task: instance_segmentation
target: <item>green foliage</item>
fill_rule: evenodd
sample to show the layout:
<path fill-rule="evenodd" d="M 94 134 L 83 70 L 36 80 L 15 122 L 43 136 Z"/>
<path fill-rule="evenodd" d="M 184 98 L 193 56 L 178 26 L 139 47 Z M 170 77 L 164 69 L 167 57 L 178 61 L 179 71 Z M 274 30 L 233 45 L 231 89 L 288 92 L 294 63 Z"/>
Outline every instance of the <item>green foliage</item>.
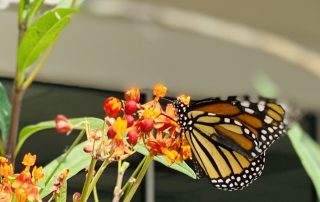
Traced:
<path fill-rule="evenodd" d="M 17 62 L 18 70 L 21 72 L 23 72 L 40 57 L 47 48 L 53 45 L 59 35 L 65 26 L 70 22 L 71 18 L 71 14 L 77 10 L 71 9 L 65 9 L 59 8 L 57 9 L 51 10 L 47 12 L 38 19 L 25 33 L 21 40 L 18 50 Z"/>
<path fill-rule="evenodd" d="M 56 170 L 53 174 L 53 177 L 48 182 L 46 186 L 43 185 L 47 179 L 46 178 L 40 182 L 41 186 L 45 188 L 41 192 L 41 197 L 44 197 L 51 193 L 51 190 L 55 180 L 55 177 L 57 177 L 63 168 L 68 168 L 70 171 L 68 177 L 69 178 L 73 176 L 83 169 L 89 165 L 91 158 L 89 154 L 83 152 L 83 148 L 85 144 L 85 142 L 74 147 L 65 160 L 66 161 L 61 162 L 64 158 L 65 154 L 61 155 L 46 166 L 45 165 L 44 172 L 47 177 L 56 169 Z M 46 122 L 41 122 L 37 124 L 27 126 L 22 129 L 19 135 L 18 143 L 16 149 L 15 155 L 17 155 L 23 144 L 28 138 L 35 134 L 41 135 L 41 133 L 36 133 L 46 129 L 50 129 L 55 128 L 55 121 L 44 121 Z M 68 120 L 75 126 L 75 129 L 81 130 L 85 128 L 85 122 L 87 121 L 91 129 L 100 129 L 105 126 L 104 120 L 96 118 L 76 118 Z M 61 164 L 58 169 L 56 167 Z"/>
<path fill-rule="evenodd" d="M 319 199 L 320 199 L 320 149 L 320 145 L 315 142 L 298 124 L 293 124 L 289 132 L 289 138 L 305 169 L 311 179 L 313 183 Z"/>
<path fill-rule="evenodd" d="M 55 128 L 55 122 L 53 121 L 44 121 L 46 122 L 41 122 L 37 124 L 31 125 L 25 127 L 20 131 L 18 141 L 15 152 L 15 156 L 17 155 L 25 141 L 31 136 L 42 130 Z M 75 118 L 69 120 L 76 128 L 80 130 L 84 128 L 84 124 L 80 124 L 82 123 L 86 120 L 87 120 L 91 128 L 100 128 L 104 126 L 104 121 L 100 119 L 96 118 Z"/>
<path fill-rule="evenodd" d="M 278 89 L 276 85 L 275 85 L 271 79 L 264 74 L 259 74 L 261 75 L 256 75 L 254 81 L 254 85 L 260 95 L 269 98 L 276 98 L 278 94 Z"/>
<path fill-rule="evenodd" d="M 9 132 L 10 121 L 11 105 L 5 89 L 1 82 L 0 83 L 0 123 L 1 137 L 3 144 L 6 144 L 8 138 Z"/>
<path fill-rule="evenodd" d="M 61 161 L 64 157 L 65 153 L 57 158 L 44 167 L 44 171 L 46 176 L 50 176 L 50 175 L 55 169 L 60 162 L 61 164 L 47 184 L 44 186 L 45 181 L 47 180 L 46 178 L 43 180 L 39 182 L 41 187 L 45 187 L 41 191 L 41 196 L 42 198 L 46 196 L 51 193 L 51 191 L 57 176 L 58 176 L 64 168 L 69 169 L 69 172 L 68 179 L 75 175 L 80 171 L 89 166 L 91 158 L 91 155 L 83 152 L 83 148 L 87 142 L 83 142 L 75 147 L 74 148 L 70 153 L 64 162 L 61 163 Z"/>
<path fill-rule="evenodd" d="M 194 179 L 196 179 L 196 175 L 192 169 L 183 161 L 184 162 L 169 164 L 163 155 L 159 155 L 154 157 L 154 160 L 159 162 L 160 163 L 170 168 L 180 172 Z M 140 154 L 147 155 L 149 154 L 149 152 L 143 145 L 139 144 L 138 143 L 135 147 L 135 148 Z"/>
<path fill-rule="evenodd" d="M 43 4 L 44 0 L 34 0 L 31 5 L 29 11 L 28 9 L 28 13 L 26 17 L 27 24 L 27 28 L 28 27 L 32 24 L 33 18 L 37 13 Z"/>
<path fill-rule="evenodd" d="M 20 0 L 19 2 L 19 6 L 18 19 L 19 25 L 23 22 L 26 16 L 27 10 L 28 6 L 29 8 L 30 1 L 28 0 Z"/>
<path fill-rule="evenodd" d="M 55 199 L 55 202 L 66 202 L 67 200 L 67 181 L 65 181 L 62 185 L 60 189 L 60 191 L 57 195 Z"/>

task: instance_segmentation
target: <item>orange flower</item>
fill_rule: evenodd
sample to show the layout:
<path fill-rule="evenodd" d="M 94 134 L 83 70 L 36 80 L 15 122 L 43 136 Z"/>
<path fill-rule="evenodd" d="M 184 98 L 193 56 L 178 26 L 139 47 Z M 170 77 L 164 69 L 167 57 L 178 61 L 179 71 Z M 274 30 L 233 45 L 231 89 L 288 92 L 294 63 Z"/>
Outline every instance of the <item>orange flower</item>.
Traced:
<path fill-rule="evenodd" d="M 156 85 L 153 90 L 153 94 L 156 98 L 154 99 L 157 100 L 162 97 L 165 97 L 167 92 L 167 88 L 162 84 L 160 83 Z"/>
<path fill-rule="evenodd" d="M 29 172 L 30 166 L 33 166 L 35 163 L 36 159 L 36 155 L 31 155 L 31 153 L 29 153 L 25 155 L 23 159 L 22 164 L 26 166 L 25 171 L 28 172 Z"/>
<path fill-rule="evenodd" d="M 155 121 L 155 128 L 159 131 L 164 131 L 168 129 L 169 129 L 169 134 L 173 134 L 176 132 L 180 132 L 180 128 L 176 121 L 175 120 L 177 119 L 175 109 L 172 104 L 168 104 L 166 107 L 165 113 L 162 113 Z"/>
<path fill-rule="evenodd" d="M 153 155 L 164 154 L 164 150 L 171 147 L 175 144 L 175 138 L 169 137 L 162 137 L 162 133 L 160 132 L 158 132 L 156 136 L 156 139 L 152 138 L 152 137 L 146 141 L 146 144 L 149 148 L 150 155 L 155 156 Z"/>
<path fill-rule="evenodd" d="M 132 100 L 138 103 L 140 99 L 140 89 L 138 88 L 133 87 L 135 88 L 130 88 L 130 89 L 126 91 L 124 96 L 126 101 L 128 101 Z"/>
<path fill-rule="evenodd" d="M 107 115 L 107 116 L 111 117 L 115 117 L 120 113 L 121 107 L 121 101 L 118 99 L 114 97 L 110 97 L 106 99 L 104 103 L 104 109 Z"/>
<path fill-rule="evenodd" d="M 10 183 L 6 182 L 2 182 L 0 185 L 0 202 L 8 202 L 12 200 L 13 189 L 12 188 Z"/>
<path fill-rule="evenodd" d="M 12 185 L 13 188 L 17 189 L 18 188 L 22 188 L 20 187 L 24 188 L 28 187 L 31 183 L 32 181 L 31 174 L 28 172 L 22 171 L 24 172 L 21 172 L 15 180 Z"/>
<path fill-rule="evenodd" d="M 160 109 L 156 107 L 152 108 L 154 109 L 145 109 L 143 113 L 143 119 L 154 119 L 158 117 L 161 113 L 161 107 Z"/>
<path fill-rule="evenodd" d="M 179 98 L 176 98 L 186 105 L 189 105 L 191 97 L 190 99 L 190 96 L 188 96 L 184 94 L 181 95 L 177 97 Z"/>
<path fill-rule="evenodd" d="M 156 138 L 157 139 L 152 138 L 152 137 L 146 141 L 146 144 L 149 150 L 150 154 L 150 155 L 154 156 L 155 155 L 164 155 L 168 163 L 180 162 L 191 157 L 191 152 L 189 144 L 183 136 L 176 137 L 168 135 L 164 136 L 162 132 L 158 132 Z"/>
<path fill-rule="evenodd" d="M 16 201 L 19 202 L 25 202 L 27 199 L 27 191 L 25 189 L 19 188 L 15 190 Z"/>
<path fill-rule="evenodd" d="M 2 156 L 0 156 L 0 165 L 3 165 L 8 163 L 8 159 Z"/>
<path fill-rule="evenodd" d="M 116 135 L 117 139 L 122 139 L 122 136 L 125 131 L 126 131 L 127 127 L 127 121 L 119 117 L 118 117 L 114 123 L 112 127 L 115 132 L 116 132 Z"/>
<path fill-rule="evenodd" d="M 27 197 L 28 201 L 33 201 L 31 202 L 36 201 L 40 202 L 42 201 L 39 193 L 39 189 L 38 187 L 34 185 L 30 185 L 27 190 Z"/>
<path fill-rule="evenodd" d="M 8 178 L 8 177 L 13 175 L 14 173 L 12 164 L 3 164 L 5 165 L 1 165 L 0 168 L 0 175 L 4 177 L 4 178 Z"/>
<path fill-rule="evenodd" d="M 32 177 L 33 177 L 35 181 L 34 183 L 35 183 L 39 182 L 37 181 L 44 178 L 45 176 L 43 169 L 43 167 L 41 166 L 37 168 L 37 166 L 34 166 L 32 172 Z"/>

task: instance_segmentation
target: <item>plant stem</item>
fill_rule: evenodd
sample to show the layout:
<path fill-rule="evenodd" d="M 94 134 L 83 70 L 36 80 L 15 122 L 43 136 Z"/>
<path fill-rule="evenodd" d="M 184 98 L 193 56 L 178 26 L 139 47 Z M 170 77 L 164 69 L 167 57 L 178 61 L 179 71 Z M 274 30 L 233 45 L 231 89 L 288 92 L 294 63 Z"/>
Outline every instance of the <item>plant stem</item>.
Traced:
<path fill-rule="evenodd" d="M 99 202 L 99 200 L 96 186 L 94 186 L 93 193 L 94 198 L 94 202 Z"/>
<path fill-rule="evenodd" d="M 126 191 L 130 186 L 131 185 L 133 184 L 132 180 L 136 178 L 137 175 L 141 169 L 144 164 L 144 163 L 146 159 L 146 155 L 141 161 L 138 166 L 137 166 L 135 170 L 129 179 L 123 187 L 122 190 L 122 195 L 125 191 L 126 193 Z"/>
<path fill-rule="evenodd" d="M 121 161 L 118 161 L 118 173 L 116 185 L 114 191 L 114 197 L 112 201 L 113 202 L 119 202 L 120 198 L 122 194 L 122 190 L 121 190 L 123 178 L 125 172 L 129 166 L 130 164 L 128 162 L 124 162 L 121 166 Z"/>
<path fill-rule="evenodd" d="M 86 202 L 88 199 L 94 187 L 101 176 L 103 172 L 109 164 L 110 163 L 108 159 L 104 161 L 103 162 L 102 164 L 96 173 L 92 179 L 92 177 L 92 175 L 90 180 L 89 183 L 89 184 L 86 189 L 85 188 L 83 194 L 82 192 L 81 202 Z M 91 182 L 91 179 L 93 180 Z"/>
<path fill-rule="evenodd" d="M 12 101 L 12 105 L 10 125 L 9 139 L 8 140 L 6 150 L 6 155 L 10 163 L 11 162 L 13 165 L 15 161 L 14 153 L 17 139 L 19 126 L 20 118 L 21 107 L 22 99 L 24 92 L 24 90 L 21 90 L 17 84 L 17 82 L 15 82 L 13 89 Z"/>
<path fill-rule="evenodd" d="M 143 177 L 145 176 L 146 172 L 148 169 L 153 159 L 154 158 L 148 155 L 149 156 L 144 157 L 146 158 L 144 163 L 140 171 L 136 180 L 133 184 L 132 186 L 125 196 L 123 202 L 130 202 L 132 199 L 134 195 L 142 181 Z"/>
<path fill-rule="evenodd" d="M 47 186 L 47 185 L 50 181 L 52 177 L 56 174 L 56 171 L 60 168 L 61 164 L 65 161 L 70 153 L 77 144 L 78 146 L 78 144 L 81 140 L 85 133 L 85 130 L 82 130 L 77 137 L 73 142 L 71 146 L 69 147 L 67 151 L 63 157 L 63 158 L 54 169 L 47 178 L 45 182 L 45 186 Z M 41 189 L 40 194 L 42 191 Z"/>
<path fill-rule="evenodd" d="M 18 67 L 16 67 L 16 74 L 13 87 L 12 94 L 12 102 L 11 100 L 12 107 L 11 112 L 10 127 L 8 141 L 5 147 L 6 151 L 6 157 L 7 157 L 9 162 L 11 162 L 14 166 L 15 160 L 15 158 L 14 153 L 17 139 L 20 119 L 21 105 L 22 100 L 24 92 L 25 91 L 21 89 L 21 84 L 23 80 L 24 76 L 24 72 L 23 75 L 18 69 Z M 23 17 L 25 5 L 26 2 L 23 0 L 19 2 L 18 24 L 18 49 L 20 44 L 20 43 L 23 36 L 27 28 Z"/>
<path fill-rule="evenodd" d="M 93 158 L 92 157 L 90 164 L 86 179 L 82 190 L 81 197 L 81 202 L 86 202 L 89 197 L 91 192 L 88 192 L 88 190 L 90 183 L 92 180 L 93 176 L 95 172 L 95 167 L 97 160 Z"/>

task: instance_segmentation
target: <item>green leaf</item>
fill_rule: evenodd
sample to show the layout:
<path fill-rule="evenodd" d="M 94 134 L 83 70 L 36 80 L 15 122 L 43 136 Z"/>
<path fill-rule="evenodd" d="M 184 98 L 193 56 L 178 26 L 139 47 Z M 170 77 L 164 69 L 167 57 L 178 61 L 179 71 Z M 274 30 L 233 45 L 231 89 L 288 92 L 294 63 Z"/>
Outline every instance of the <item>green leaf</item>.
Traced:
<path fill-rule="evenodd" d="M 154 160 L 157 161 L 162 164 L 170 168 L 180 172 L 194 179 L 196 179 L 196 175 L 194 172 L 184 161 L 180 163 L 171 163 L 173 164 L 168 163 L 164 156 L 163 155 L 159 155 L 154 157 Z M 142 145 L 141 144 L 137 144 L 135 147 L 136 150 L 141 154 L 146 155 L 144 156 L 149 155 L 149 151 Z"/>
<path fill-rule="evenodd" d="M 289 138 L 295 150 L 299 157 L 301 162 L 312 181 L 313 183 L 319 199 L 320 199 L 320 149 L 320 145 L 315 142 L 298 124 L 293 124 L 291 129 L 289 130 L 288 135 L 289 133 Z"/>
<path fill-rule="evenodd" d="M 31 136 L 42 130 L 55 128 L 55 126 L 56 126 L 54 121 L 44 121 L 46 122 L 41 122 L 37 124 L 31 125 L 25 127 L 20 131 L 18 141 L 15 152 L 15 156 L 17 155 L 25 141 Z M 96 129 L 100 128 L 104 126 L 104 122 L 102 119 L 94 118 L 76 118 L 72 119 L 68 119 L 76 128 L 80 130 L 84 128 L 84 124 L 82 124 L 80 124 L 86 120 L 88 121 L 91 128 Z"/>
<path fill-rule="evenodd" d="M 274 83 L 268 76 L 264 74 L 259 74 L 261 75 L 256 75 L 254 81 L 254 86 L 256 90 L 259 94 L 260 95 L 269 98 L 276 98 L 279 93 L 278 87 L 274 84 Z"/>
<path fill-rule="evenodd" d="M 57 195 L 55 199 L 55 202 L 66 202 L 67 200 L 67 181 L 65 181 L 61 186 L 60 191 Z"/>
<path fill-rule="evenodd" d="M 87 142 L 83 142 L 75 147 L 74 148 L 70 153 L 66 159 L 61 165 L 58 170 L 54 173 L 54 177 L 50 179 L 49 183 L 45 187 L 44 185 L 46 178 L 42 180 L 39 182 L 40 187 L 43 187 L 43 190 L 41 192 L 41 196 L 42 198 L 46 196 L 52 192 L 52 188 L 57 177 L 63 169 L 69 169 L 68 179 L 75 175 L 80 171 L 89 166 L 91 158 L 91 155 L 87 153 L 83 152 L 83 148 Z M 65 154 L 63 154 L 51 162 L 46 166 L 44 168 L 45 176 L 49 176 L 63 158 Z"/>
<path fill-rule="evenodd" d="M 8 143 L 7 142 L 9 131 L 10 123 L 11 105 L 5 89 L 1 82 L 0 83 L 0 126 L 2 142 L 4 144 Z"/>
<path fill-rule="evenodd" d="M 55 42 L 60 33 L 66 25 L 70 22 L 71 18 L 71 14 L 77 10 L 71 9 L 64 9 L 60 8 L 58 9 L 51 10 L 47 12 L 36 21 L 26 32 L 22 38 L 21 42 L 18 49 L 17 65 L 20 72 L 23 72 L 40 57 L 45 50 Z"/>
<path fill-rule="evenodd" d="M 27 11 L 28 6 L 29 8 L 30 1 L 28 0 L 20 0 L 19 2 L 18 15 L 18 19 L 19 25 L 22 24 L 25 18 Z"/>
<path fill-rule="evenodd" d="M 27 23 L 27 27 L 29 27 L 31 24 L 33 20 L 33 18 L 37 13 L 43 4 L 44 0 L 34 0 L 32 3 L 27 15 L 26 19 Z"/>

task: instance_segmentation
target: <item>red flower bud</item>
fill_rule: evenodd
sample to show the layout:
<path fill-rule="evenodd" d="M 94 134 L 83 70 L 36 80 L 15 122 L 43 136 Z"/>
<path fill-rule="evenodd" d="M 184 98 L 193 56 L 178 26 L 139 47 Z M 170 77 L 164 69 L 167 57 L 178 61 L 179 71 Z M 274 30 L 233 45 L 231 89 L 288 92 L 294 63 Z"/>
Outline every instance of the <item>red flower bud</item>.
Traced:
<path fill-rule="evenodd" d="M 108 138 L 113 139 L 116 135 L 116 131 L 111 127 L 109 127 L 107 134 Z"/>
<path fill-rule="evenodd" d="M 87 145 L 83 148 L 84 152 L 89 153 L 91 153 L 93 150 L 93 146 L 91 145 Z"/>
<path fill-rule="evenodd" d="M 140 92 L 139 88 L 132 88 L 126 91 L 124 97 L 125 95 L 125 100 L 127 101 L 132 100 L 138 103 L 140 99 Z"/>
<path fill-rule="evenodd" d="M 73 195 L 73 202 L 80 202 L 81 200 L 81 193 L 77 192 L 76 191 Z"/>
<path fill-rule="evenodd" d="M 137 143 L 138 139 L 138 137 L 139 137 L 137 132 L 134 130 L 130 130 L 132 131 L 129 131 L 127 135 L 128 139 L 127 140 L 129 144 L 134 145 Z"/>
<path fill-rule="evenodd" d="M 127 122 L 127 128 L 131 127 L 134 123 L 134 117 L 131 115 L 127 115 L 126 114 L 125 119 Z"/>
<path fill-rule="evenodd" d="M 114 97 L 110 97 L 106 99 L 104 103 L 104 108 L 106 115 L 110 117 L 114 117 L 118 115 L 120 113 L 121 107 L 121 101 L 118 99 Z"/>
<path fill-rule="evenodd" d="M 125 109 L 125 114 L 130 115 L 136 112 L 137 110 L 137 104 L 136 102 L 131 100 L 131 101 L 126 102 Z"/>
<path fill-rule="evenodd" d="M 62 115 L 58 115 L 55 120 L 56 127 L 56 131 L 59 133 L 66 133 L 72 130 L 72 125 L 69 121 L 66 116 Z"/>
<path fill-rule="evenodd" d="M 145 132 L 149 132 L 153 129 L 154 123 L 155 122 L 151 119 L 144 119 L 146 120 L 142 120 L 140 124 L 141 131 Z"/>

